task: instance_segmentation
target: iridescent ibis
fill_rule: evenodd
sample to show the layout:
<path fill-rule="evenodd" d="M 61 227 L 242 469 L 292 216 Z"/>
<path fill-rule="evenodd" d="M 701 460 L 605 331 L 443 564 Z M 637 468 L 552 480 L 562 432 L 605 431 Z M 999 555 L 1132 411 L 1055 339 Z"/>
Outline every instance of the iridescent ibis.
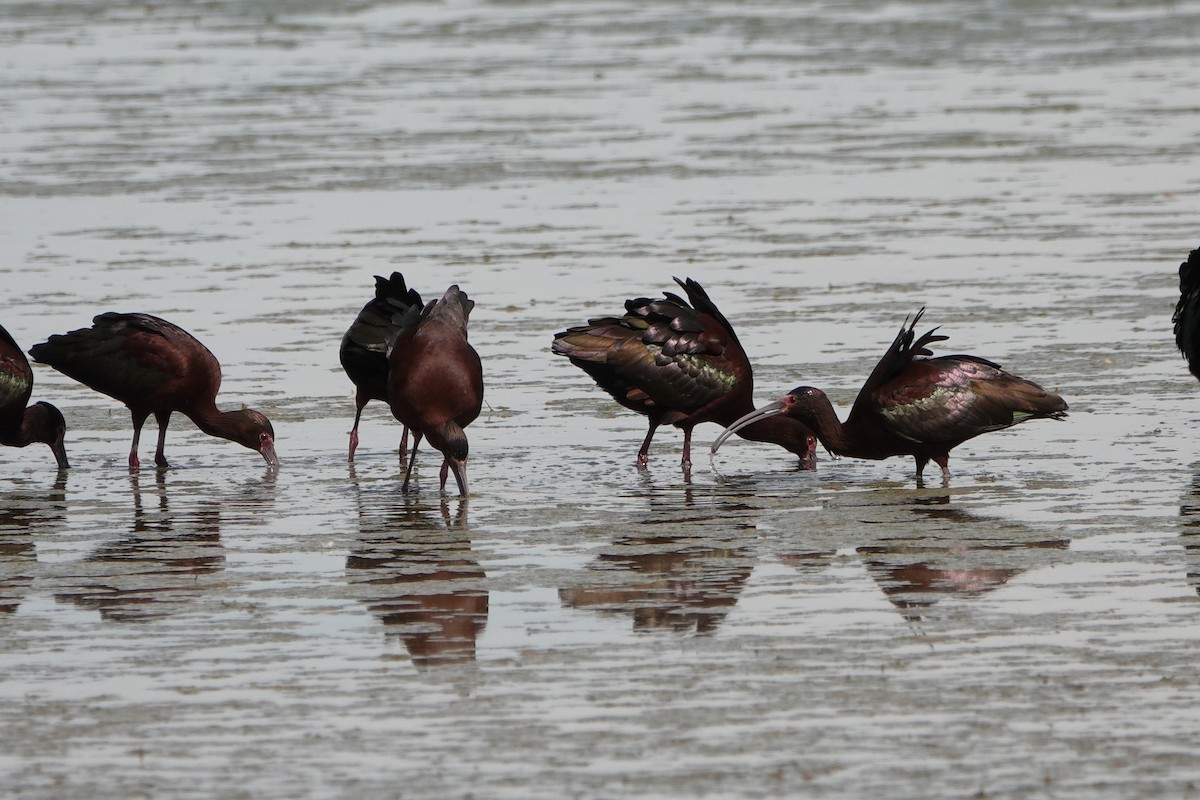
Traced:
<path fill-rule="evenodd" d="M 358 431 L 362 411 L 370 400 L 387 401 L 387 382 L 389 370 L 387 348 L 400 332 L 406 320 L 413 323 L 423 307 L 421 296 L 416 290 L 408 288 L 401 273 L 394 271 L 388 279 L 376 275 L 375 297 L 363 307 L 342 339 L 339 356 L 344 370 L 356 387 L 356 413 L 353 427 L 350 433 L 348 461 L 352 462 L 359 442 Z M 406 454 L 408 430 L 405 426 L 399 445 L 399 456 L 402 461 Z"/>
<path fill-rule="evenodd" d="M 440 473 L 440 488 L 444 491 L 449 469 L 453 471 L 462 497 L 468 494 L 467 470 L 468 442 L 464 429 L 480 414 L 484 391 L 481 362 L 477 353 L 467 340 L 468 317 L 475 303 L 453 284 L 439 300 L 428 303 L 413 324 L 406 325 L 391 345 L 388 355 L 390 368 L 387 397 L 393 416 L 413 432 L 414 442 L 402 490 L 407 492 L 420 440 L 424 438 L 445 456 Z"/>
<path fill-rule="evenodd" d="M 177 411 L 187 415 L 204 433 L 231 440 L 260 453 L 270 466 L 278 465 L 272 425 L 262 413 L 251 409 L 220 412 L 214 403 L 221 383 L 221 366 L 211 352 L 192 335 L 168 321 L 147 314 L 107 312 L 93 318 L 93 326 L 54 336 L 29 350 L 36 361 L 44 363 L 86 385 L 125 404 L 131 411 L 134 433 L 128 460 L 130 469 L 139 469 L 138 446 L 142 426 L 152 412 L 160 426 L 154 463 L 161 468 L 169 466 L 164 455 L 165 436 L 171 414 Z"/>
<path fill-rule="evenodd" d="M 44 401 L 28 405 L 32 392 L 34 376 L 27 358 L 6 329 L 0 325 L 0 445 L 22 447 L 38 441 L 49 445 L 61 469 L 69 466 L 64 444 L 65 420 L 58 408 Z"/>
<path fill-rule="evenodd" d="M 650 444 L 659 425 L 668 424 L 681 428 L 685 437 L 681 465 L 686 470 L 690 468 L 690 446 L 693 427 L 706 422 L 728 425 L 754 409 L 752 368 L 732 326 L 697 281 L 675 279 L 688 296 L 688 302 L 668 291 L 662 299 L 638 298 L 625 301 L 625 316 L 601 318 L 556 334 L 551 351 L 566 358 L 589 375 L 622 406 L 649 417 L 649 429 L 636 458 L 639 469 L 647 464 Z M 815 467 L 816 438 L 804 424 L 788 417 L 764 418 L 737 431 L 745 439 L 777 444 L 799 456 L 802 470 Z"/>
<path fill-rule="evenodd" d="M 924 313 L 924 307 L 904 325 L 859 392 L 845 423 L 840 422 L 829 399 L 821 390 L 806 386 L 796 388 L 779 400 L 746 415 L 729 425 L 712 445 L 712 453 L 738 429 L 777 416 L 791 417 L 810 427 L 827 450 L 836 455 L 867 459 L 882 459 L 899 454 L 915 457 L 917 481 L 921 483 L 924 466 L 932 459 L 941 468 L 944 482 L 949 480 L 949 450 L 980 434 L 1006 428 L 1031 419 L 1064 419 L 1069 408 L 1062 398 L 1034 383 L 1003 371 L 998 364 L 973 355 L 951 355 L 934 358 L 926 345 L 949 338 L 932 329 L 914 341 L 914 328 Z"/>
<path fill-rule="evenodd" d="M 1190 252 L 1187 260 L 1179 266 L 1180 296 L 1173 316 L 1174 330 L 1177 345 L 1188 362 L 1189 370 L 1195 377 L 1200 378 L 1200 248 Z"/>

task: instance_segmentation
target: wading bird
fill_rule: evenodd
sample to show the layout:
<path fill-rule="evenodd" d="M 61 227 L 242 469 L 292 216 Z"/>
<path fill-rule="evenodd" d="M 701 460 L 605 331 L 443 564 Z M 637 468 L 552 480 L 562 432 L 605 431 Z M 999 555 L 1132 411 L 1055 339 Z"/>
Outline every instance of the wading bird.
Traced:
<path fill-rule="evenodd" d="M 38 441 L 49 445 L 61 469 L 69 466 L 64 444 L 65 420 L 58 408 L 44 401 L 28 405 L 33 385 L 33 372 L 23 352 L 4 327 L 0 325 L 0 445 L 22 447 Z"/>
<path fill-rule="evenodd" d="M 189 417 L 205 433 L 233 441 L 260 453 L 270 466 L 278 465 L 271 422 L 262 414 L 250 409 L 222 412 L 214 404 L 221 382 L 220 364 L 210 351 L 193 336 L 172 323 L 147 314 L 107 312 L 93 318 L 93 326 L 54 336 L 29 350 L 36 361 L 44 363 L 94 389 L 124 403 L 131 411 L 134 433 L 128 460 L 130 469 L 139 469 L 138 446 L 141 428 L 152 412 L 160 426 L 154 463 L 159 467 L 168 467 L 164 454 L 165 437 L 171 413 L 178 411 Z"/>
<path fill-rule="evenodd" d="M 663 299 L 638 298 L 625 301 L 625 316 L 595 319 L 555 335 L 551 352 L 568 357 L 621 405 L 649 417 L 649 429 L 636 458 L 638 467 L 646 466 L 651 441 L 659 425 L 669 424 L 684 430 L 683 469 L 690 469 L 690 444 L 693 427 L 706 421 L 727 425 L 754 409 L 752 368 L 729 321 L 720 312 L 697 281 L 674 279 L 686 293 L 691 304 L 669 291 Z M 768 417 L 737 431 L 742 438 L 777 444 L 799 456 L 802 470 L 815 467 L 816 440 L 810 430 L 794 419 Z"/>
<path fill-rule="evenodd" d="M 395 418 L 413 432 L 414 442 L 402 491 L 407 491 L 420 441 L 423 437 L 445 456 L 440 473 L 440 487 L 444 491 L 448 470 L 453 471 L 462 497 L 468 494 L 467 471 L 468 443 L 464 428 L 477 418 L 481 409 L 484 392 L 481 363 L 477 353 L 467 340 L 468 317 L 475 304 L 453 284 L 438 301 L 429 303 L 413 323 L 405 326 L 390 348 L 387 400 Z"/>
<path fill-rule="evenodd" d="M 1173 318 L 1175 336 L 1178 347 L 1187 360 L 1190 372 L 1200 379 L 1200 248 L 1190 252 L 1187 260 L 1179 266 L 1180 296 Z"/>
<path fill-rule="evenodd" d="M 353 427 L 350 433 L 348 461 L 352 462 L 359 442 L 358 431 L 362 411 L 370 400 L 387 401 L 388 366 L 387 347 L 396 337 L 404 324 L 414 322 L 424 306 L 417 290 L 407 288 L 402 274 L 394 271 L 388 280 L 376 275 L 375 298 L 365 305 L 343 337 L 339 352 L 341 365 L 356 387 L 356 413 Z M 408 426 L 403 429 L 399 447 L 399 458 L 403 460 L 407 450 Z"/>
<path fill-rule="evenodd" d="M 944 482 L 949 480 L 948 451 L 975 436 L 1038 418 L 1064 419 L 1068 407 L 1061 397 L 1031 382 L 1003 371 L 998 364 L 972 355 L 951 355 L 934 358 L 926 345 L 949 338 L 935 333 L 936 327 L 914 341 L 914 328 L 924 312 L 923 307 L 901 331 L 862 387 L 844 424 L 840 422 L 827 396 L 820 389 L 804 386 L 792 390 L 778 401 L 751 412 L 728 426 L 712 446 L 712 453 L 737 430 L 780 415 L 798 420 L 811 428 L 824 446 L 833 454 L 864 459 L 882 459 L 896 455 L 914 455 L 917 479 L 921 483 L 923 469 L 931 458 L 941 468 Z"/>

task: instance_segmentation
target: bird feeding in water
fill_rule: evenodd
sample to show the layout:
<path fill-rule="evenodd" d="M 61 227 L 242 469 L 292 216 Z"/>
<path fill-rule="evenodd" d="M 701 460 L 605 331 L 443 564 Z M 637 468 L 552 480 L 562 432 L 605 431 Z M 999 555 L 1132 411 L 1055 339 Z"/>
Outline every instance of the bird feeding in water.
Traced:
<path fill-rule="evenodd" d="M 414 433 L 414 442 L 402 491 L 408 490 L 419 443 L 424 436 L 444 457 L 440 475 L 440 487 L 444 491 L 449 469 L 453 471 L 462 497 L 468 494 L 467 472 L 468 442 L 464 429 L 480 414 L 484 391 L 481 362 L 477 353 L 467 340 L 468 317 L 475 304 L 453 284 L 438 301 L 430 302 L 412 324 L 406 325 L 391 345 L 388 355 L 390 367 L 387 391 L 387 400 L 394 416 Z"/>
<path fill-rule="evenodd" d="M 706 421 L 728 425 L 754 409 L 752 368 L 732 326 L 697 281 L 674 279 L 687 294 L 688 302 L 668 291 L 662 299 L 638 298 L 625 301 L 626 315 L 589 320 L 588 324 L 555 334 L 551 352 L 564 356 L 589 375 L 622 406 L 649 417 L 649 429 L 636 458 L 639 469 L 646 466 L 651 441 L 659 425 L 670 424 L 683 430 L 684 442 L 681 467 L 691 469 L 690 446 L 693 427 Z M 779 417 L 762 419 L 737 431 L 742 438 L 778 444 L 798 456 L 802 470 L 815 467 L 816 439 L 807 427 L 795 419 Z"/>
<path fill-rule="evenodd" d="M 370 400 L 386 401 L 389 366 L 387 354 L 388 345 L 398 336 L 403 326 L 415 322 L 424 306 L 417 290 L 408 288 L 401 273 L 394 271 L 388 279 L 376 275 L 375 297 L 363 307 L 343 337 L 339 351 L 339 358 L 344 370 L 356 387 L 356 413 L 353 427 L 350 433 L 348 461 L 353 462 L 359 441 L 358 430 L 362 411 Z M 402 433 L 399 448 L 399 457 L 403 461 L 407 450 L 408 429 L 406 425 Z"/>
<path fill-rule="evenodd" d="M 921 485 L 924 466 L 931 460 L 941 467 L 944 483 L 949 481 L 948 452 L 959 444 L 983 433 L 1003 429 L 1034 418 L 1065 419 L 1068 407 L 1061 397 L 1034 383 L 1003 371 L 998 364 L 973 355 L 950 355 L 933 358 L 926 345 L 949 338 L 932 329 L 914 341 L 914 328 L 924 312 L 924 307 L 904 325 L 859 392 L 845 423 L 840 422 L 827 396 L 821 390 L 806 386 L 796 388 L 779 400 L 747 414 L 727 427 L 710 448 L 714 455 L 722 443 L 741 428 L 779 415 L 793 418 L 810 427 L 827 450 L 836 455 L 867 459 L 882 459 L 897 455 L 912 455 L 916 460 L 917 480 Z"/>
<path fill-rule="evenodd" d="M 1186 359 L 1191 373 L 1200 380 L 1200 247 L 1190 252 L 1187 260 L 1179 265 L 1180 296 L 1173 316 L 1174 330 L 1177 346 Z"/>
<path fill-rule="evenodd" d="M 50 337 L 46 342 L 33 346 L 29 351 L 36 361 L 46 364 L 93 389 L 122 402 L 131 410 L 134 434 L 128 460 L 130 469 L 139 469 L 138 446 L 142 426 L 152 412 L 160 428 L 154 462 L 161 468 L 169 467 L 164 454 L 165 437 L 171 413 L 178 411 L 186 415 L 205 433 L 233 441 L 260 453 L 269 465 L 278 465 L 272 425 L 262 413 L 251 409 L 219 411 L 214 403 L 221 384 L 221 368 L 215 356 L 188 332 L 170 322 L 148 314 L 108 312 L 94 317 L 93 326 Z"/>
<path fill-rule="evenodd" d="M 49 445 L 60 469 L 69 467 L 64 442 L 66 427 L 64 417 L 57 407 L 45 401 L 27 405 L 32 393 L 34 375 L 25 354 L 5 328 L 0 325 L 0 445 L 22 447 L 38 441 Z"/>

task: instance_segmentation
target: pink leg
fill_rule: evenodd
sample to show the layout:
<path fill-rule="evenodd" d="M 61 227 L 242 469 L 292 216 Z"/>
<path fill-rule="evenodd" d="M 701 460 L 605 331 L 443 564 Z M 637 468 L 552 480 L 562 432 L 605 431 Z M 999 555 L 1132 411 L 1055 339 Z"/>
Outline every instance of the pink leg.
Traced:
<path fill-rule="evenodd" d="M 944 487 L 949 485 L 951 474 L 948 467 L 948 453 L 941 453 L 943 454 L 934 455 L 933 459 L 941 469 Z"/>
<path fill-rule="evenodd" d="M 160 414 L 156 412 L 155 416 L 159 426 L 159 430 L 155 458 L 156 465 L 160 468 L 166 468 L 169 466 L 165 458 L 164 452 L 165 446 L 165 439 L 171 413 Z"/>
<path fill-rule="evenodd" d="M 656 419 L 652 417 L 649 423 L 649 429 L 639 451 L 636 464 L 639 469 L 644 469 L 648 463 L 648 453 L 651 441 L 660 422 Z"/>
<path fill-rule="evenodd" d="M 134 433 L 128 460 L 129 470 L 140 470 L 140 460 L 138 454 L 141 430 L 149 414 L 140 415 L 136 412 L 131 411 Z"/>
<path fill-rule="evenodd" d="M 401 491 L 406 493 L 408 491 L 409 483 L 415 463 L 418 446 L 422 436 L 420 432 L 414 432 L 414 440 L 407 472 L 406 476 L 401 488 Z"/>
<path fill-rule="evenodd" d="M 348 461 L 353 462 L 356 449 L 359 443 L 358 430 L 363 405 L 357 405 L 354 423 L 350 433 L 349 446 L 349 452 Z"/>
<path fill-rule="evenodd" d="M 134 434 L 128 458 L 128 464 L 131 471 L 140 469 L 140 460 L 138 456 L 138 451 L 141 428 L 141 424 L 135 421 Z"/>

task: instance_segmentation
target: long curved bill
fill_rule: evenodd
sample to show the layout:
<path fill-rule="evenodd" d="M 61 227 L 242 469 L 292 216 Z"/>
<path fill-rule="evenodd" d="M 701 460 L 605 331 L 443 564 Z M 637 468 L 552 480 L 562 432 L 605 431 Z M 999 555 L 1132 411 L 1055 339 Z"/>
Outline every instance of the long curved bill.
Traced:
<path fill-rule="evenodd" d="M 55 442 L 50 445 L 51 449 L 55 456 L 59 470 L 69 468 L 69 462 L 66 452 L 63 438 L 59 437 Z"/>
<path fill-rule="evenodd" d="M 779 400 L 759 408 L 741 417 L 729 425 L 725 429 L 713 443 L 710 450 L 710 454 L 715 454 L 721 445 L 734 434 L 738 431 L 762 419 L 781 414 L 785 412 L 787 406 L 783 400 Z"/>
<path fill-rule="evenodd" d="M 279 466 L 280 462 L 275 450 L 273 440 L 269 440 L 262 444 L 259 451 L 269 466 L 275 467 Z"/>
<path fill-rule="evenodd" d="M 467 459 L 460 460 L 452 458 L 447 458 L 446 462 L 449 466 L 451 472 L 453 473 L 457 483 L 461 497 L 466 497 L 468 494 L 467 471 Z"/>

